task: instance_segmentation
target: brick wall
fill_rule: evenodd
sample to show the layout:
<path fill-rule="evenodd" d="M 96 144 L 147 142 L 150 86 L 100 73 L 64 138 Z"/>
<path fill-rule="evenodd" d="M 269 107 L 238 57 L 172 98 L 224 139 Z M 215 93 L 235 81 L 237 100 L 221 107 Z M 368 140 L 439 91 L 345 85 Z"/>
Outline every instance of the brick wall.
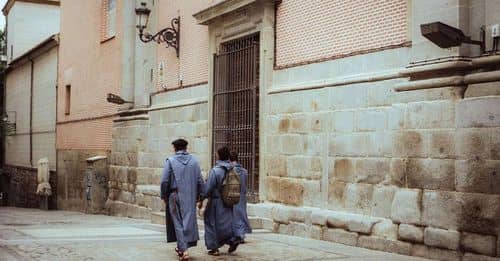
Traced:
<path fill-rule="evenodd" d="M 61 24 L 59 65 L 58 96 L 58 124 L 57 149 L 100 149 L 107 150 L 111 149 L 111 117 L 105 117 L 116 113 L 117 106 L 106 101 L 106 93 L 119 93 L 121 66 L 121 44 L 120 27 L 116 27 L 118 32 L 114 39 L 101 43 L 102 30 L 98 30 L 103 24 L 101 15 L 103 8 L 101 1 L 82 1 L 69 0 L 61 2 Z M 70 113 L 65 115 L 65 105 L 66 85 L 71 85 L 71 100 Z M 117 1 L 117 10 L 120 10 L 122 1 Z M 117 21 L 121 20 L 121 13 L 117 11 Z M 65 123 L 69 121 L 81 121 L 77 123 Z"/>
<path fill-rule="evenodd" d="M 182 85 L 190 85 L 208 81 L 208 28 L 203 25 L 198 25 L 192 15 L 198 11 L 208 7 L 211 1 L 206 0 L 186 1 L 174 0 L 176 1 L 159 2 L 159 14 L 163 14 L 158 17 L 158 28 L 170 27 L 170 23 L 171 19 L 179 15 L 181 19 L 180 59 L 176 57 L 176 51 L 172 48 L 165 48 L 162 46 L 158 47 L 157 56 L 158 62 L 164 62 L 165 66 L 164 79 L 164 85 L 168 88 L 174 88 L 179 86 L 179 80 L 182 76 Z M 161 82 L 157 80 L 157 89 L 162 89 Z"/>
<path fill-rule="evenodd" d="M 408 1 L 404 0 L 386 0 L 382 1 L 370 0 L 356 0 L 352 1 L 334 0 L 323 0 L 301 1 L 285 0 L 277 7 L 276 34 L 276 64 L 278 68 L 292 66 L 300 64 L 350 55 L 402 44 L 408 42 L 407 33 L 408 27 L 407 23 Z"/>
<path fill-rule="evenodd" d="M 58 125 L 57 136 L 57 149 L 63 149 L 63 148 L 76 150 L 81 149 L 94 149 L 111 148 L 111 139 L 112 117 L 107 117 L 102 119 L 88 120 L 75 122 L 61 123 Z"/>

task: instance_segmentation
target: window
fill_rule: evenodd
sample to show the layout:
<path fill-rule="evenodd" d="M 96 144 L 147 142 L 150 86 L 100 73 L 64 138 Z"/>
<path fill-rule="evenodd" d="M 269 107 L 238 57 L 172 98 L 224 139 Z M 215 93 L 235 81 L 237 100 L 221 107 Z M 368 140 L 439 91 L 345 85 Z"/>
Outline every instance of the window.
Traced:
<path fill-rule="evenodd" d="M 65 92 L 65 115 L 69 115 L 70 114 L 71 94 L 71 85 L 66 85 Z"/>
<path fill-rule="evenodd" d="M 116 0 L 102 0 L 102 23 L 101 27 L 102 33 L 102 41 L 105 41 L 115 36 L 116 32 Z"/>

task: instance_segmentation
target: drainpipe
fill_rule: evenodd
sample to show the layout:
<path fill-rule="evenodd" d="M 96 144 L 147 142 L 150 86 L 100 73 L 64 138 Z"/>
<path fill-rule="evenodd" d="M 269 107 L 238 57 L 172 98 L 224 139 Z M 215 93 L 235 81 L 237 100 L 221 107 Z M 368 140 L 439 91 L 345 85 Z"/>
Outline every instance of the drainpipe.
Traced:
<path fill-rule="evenodd" d="M 29 135 L 29 140 L 30 160 L 30 164 L 32 168 L 33 166 L 33 103 L 34 75 L 34 60 L 30 58 L 31 66 L 30 88 L 30 116 Z"/>

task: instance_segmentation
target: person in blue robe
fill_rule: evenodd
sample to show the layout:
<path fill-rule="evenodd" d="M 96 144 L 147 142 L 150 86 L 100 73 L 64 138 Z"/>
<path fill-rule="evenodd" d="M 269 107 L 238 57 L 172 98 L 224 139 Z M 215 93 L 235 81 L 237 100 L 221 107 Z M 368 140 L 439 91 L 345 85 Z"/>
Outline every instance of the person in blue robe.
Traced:
<path fill-rule="evenodd" d="M 239 203 L 233 206 L 233 227 L 234 233 L 237 239 L 243 242 L 245 238 L 245 234 L 252 232 L 248 218 L 247 211 L 247 189 L 248 173 L 246 169 L 238 162 L 238 153 L 235 151 L 231 151 L 230 156 L 230 160 L 236 172 L 239 174 L 240 178 L 241 186 L 240 199 Z"/>
<path fill-rule="evenodd" d="M 204 182 L 198 160 L 192 155 L 187 152 L 187 148 L 188 142 L 183 139 L 176 139 L 172 144 L 176 153 L 166 160 L 161 181 L 161 197 L 164 201 L 166 205 L 166 214 L 167 242 L 173 242 L 177 241 L 177 246 L 176 251 L 180 260 L 185 260 L 189 259 L 188 248 L 196 246 L 199 239 L 196 211 L 197 200 L 204 190 Z"/>
<path fill-rule="evenodd" d="M 234 167 L 229 160 L 230 152 L 227 147 L 223 147 L 217 150 L 217 159 L 215 166 L 209 173 L 206 185 L 206 194 L 209 200 L 205 212 L 204 210 L 205 240 L 205 244 L 208 250 L 208 255 L 219 255 L 219 248 L 225 244 L 229 244 L 229 253 L 234 252 L 240 243 L 235 236 L 233 229 L 233 208 L 225 206 L 221 198 L 220 190 L 225 174 Z"/>

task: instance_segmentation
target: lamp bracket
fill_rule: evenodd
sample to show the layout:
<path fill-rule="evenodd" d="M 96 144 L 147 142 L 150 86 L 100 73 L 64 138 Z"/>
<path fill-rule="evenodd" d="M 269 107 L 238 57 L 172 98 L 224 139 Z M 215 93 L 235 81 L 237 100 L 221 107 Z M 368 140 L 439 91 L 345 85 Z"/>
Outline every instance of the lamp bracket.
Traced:
<path fill-rule="evenodd" d="M 166 43 L 168 45 L 165 47 L 173 47 L 176 51 L 177 57 L 179 57 L 179 51 L 180 29 L 180 17 L 176 17 L 171 20 L 171 27 L 165 28 L 153 35 L 147 32 L 143 32 L 143 29 L 140 29 L 139 36 L 140 40 L 145 43 L 153 41 L 157 42 L 158 44 L 162 43 Z"/>

